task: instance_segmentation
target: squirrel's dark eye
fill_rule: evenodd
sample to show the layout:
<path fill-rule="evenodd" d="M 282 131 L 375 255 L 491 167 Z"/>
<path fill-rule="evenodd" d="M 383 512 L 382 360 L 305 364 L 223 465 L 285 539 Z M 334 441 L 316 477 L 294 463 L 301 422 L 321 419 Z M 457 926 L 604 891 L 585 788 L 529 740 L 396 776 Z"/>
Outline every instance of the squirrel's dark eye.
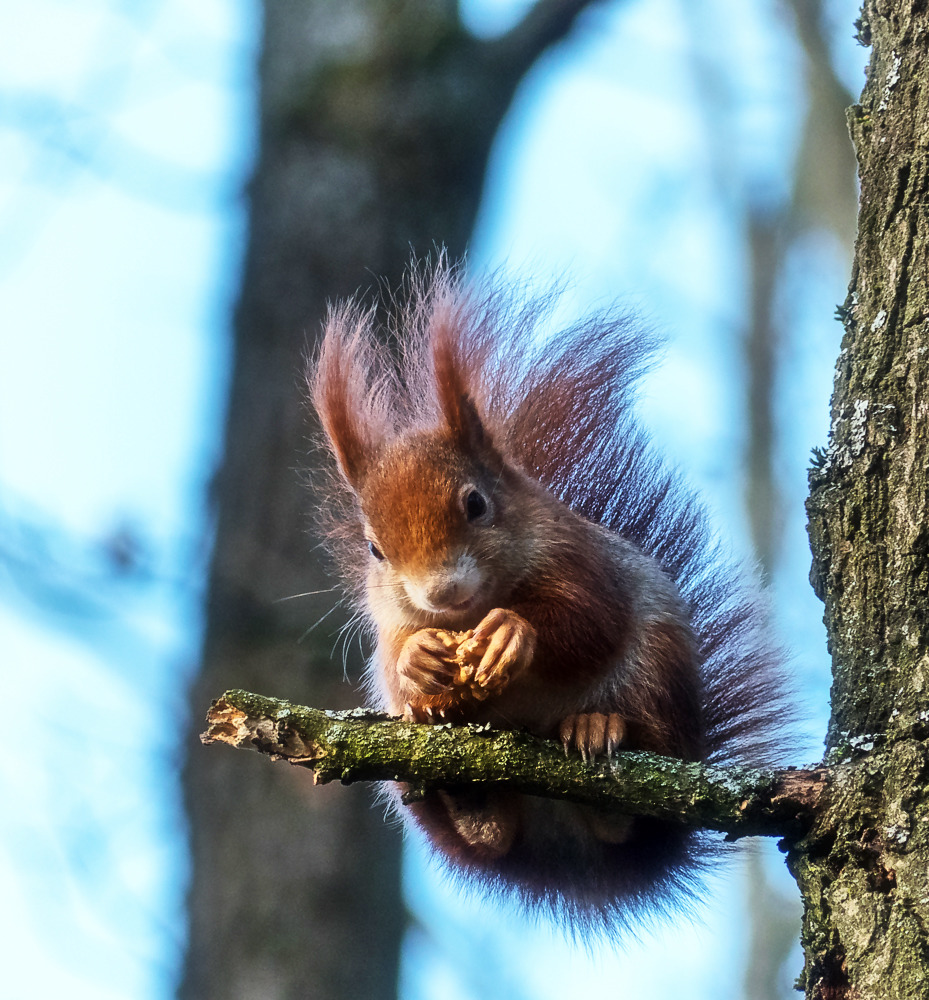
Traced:
<path fill-rule="evenodd" d="M 476 490 L 472 490 L 467 496 L 465 502 L 465 510 L 468 521 L 473 521 L 478 519 L 486 513 L 487 509 L 487 502 L 483 496 Z"/>
<path fill-rule="evenodd" d="M 384 557 L 383 553 L 381 552 L 373 542 L 369 541 L 368 546 L 370 553 L 375 559 L 379 561 L 383 561 Z"/>

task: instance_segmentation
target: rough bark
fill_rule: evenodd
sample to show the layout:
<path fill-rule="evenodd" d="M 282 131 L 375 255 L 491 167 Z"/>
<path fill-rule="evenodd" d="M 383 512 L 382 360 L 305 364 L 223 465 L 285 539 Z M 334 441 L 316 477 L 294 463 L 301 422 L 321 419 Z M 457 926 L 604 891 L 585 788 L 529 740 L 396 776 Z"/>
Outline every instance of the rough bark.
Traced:
<path fill-rule="evenodd" d="M 264 35 L 259 74 L 259 155 L 249 192 L 249 238 L 237 311 L 224 459 L 215 484 L 217 519 L 202 670 L 191 696 L 198 729 L 202 703 L 216 690 L 238 685 L 282 693 L 336 707 L 357 700 L 333 655 L 333 633 L 346 619 L 339 611 L 301 642 L 301 636 L 338 604 L 311 530 L 313 498 L 296 469 L 310 470 L 312 429 L 299 386 L 300 370 L 330 300 L 370 287 L 381 276 L 395 285 L 413 249 L 421 255 L 444 243 L 452 257 L 463 253 L 475 216 L 491 141 L 519 80 L 542 50 L 565 35 L 589 0 L 544 0 L 510 34 L 488 43 L 466 35 L 453 2 L 400 4 L 374 0 L 282 0 L 264 6 Z M 185 999 L 394 997 L 399 945 L 404 923 L 399 893 L 399 840 L 361 789 L 311 789 L 299 772 L 267 767 L 245 755 L 208 755 L 192 740 L 184 772 L 192 851 L 189 943 L 181 994 Z M 316 591 L 318 595 L 285 602 L 280 598 Z M 356 678 L 361 671 L 351 655 L 347 671 Z"/>
<path fill-rule="evenodd" d="M 926 919 L 929 825 L 926 685 L 929 680 L 929 433 L 929 303 L 929 221 L 926 210 L 929 187 L 929 12 L 925 4 L 888 0 L 864 5 L 860 38 L 872 47 L 868 78 L 860 104 L 850 109 L 849 122 L 857 152 L 861 182 L 859 229 L 851 286 L 842 314 L 846 331 L 836 373 L 829 449 L 811 472 L 810 531 L 814 557 L 812 580 L 824 603 L 834 674 L 828 744 L 830 759 L 860 757 L 852 780 L 818 817 L 808 837 L 795 846 L 790 861 L 804 897 L 805 987 L 809 998 L 921 999 L 929 994 L 929 923 Z"/>

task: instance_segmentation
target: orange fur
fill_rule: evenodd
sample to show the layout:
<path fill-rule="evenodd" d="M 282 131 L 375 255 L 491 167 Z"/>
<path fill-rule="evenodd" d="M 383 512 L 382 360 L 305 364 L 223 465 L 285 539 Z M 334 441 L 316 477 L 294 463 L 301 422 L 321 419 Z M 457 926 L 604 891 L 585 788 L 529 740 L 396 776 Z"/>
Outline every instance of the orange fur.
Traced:
<path fill-rule="evenodd" d="M 338 563 L 377 635 L 369 687 L 385 709 L 417 719 L 486 721 L 504 727 L 522 726 L 591 755 L 610 753 L 612 742 L 690 759 L 765 762 L 784 713 L 777 696 L 777 659 L 764 634 L 753 593 L 708 541 L 701 509 L 656 459 L 630 413 L 630 389 L 650 357 L 651 343 L 624 317 L 599 316 L 557 335 L 539 336 L 552 300 L 525 301 L 490 284 L 465 287 L 454 268 L 414 274 L 412 295 L 396 321 L 393 344 L 387 348 L 370 312 L 349 303 L 333 310 L 309 385 L 340 475 L 334 476 L 329 529 Z M 614 927 L 638 909 L 661 909 L 690 890 L 702 840 L 690 832 L 665 824 L 522 796 L 503 788 L 433 791 L 408 809 L 449 865 L 496 890 L 511 890 L 574 921 Z M 458 665 L 436 637 L 436 629 L 473 635 L 480 652 L 470 687 L 455 683 Z"/>

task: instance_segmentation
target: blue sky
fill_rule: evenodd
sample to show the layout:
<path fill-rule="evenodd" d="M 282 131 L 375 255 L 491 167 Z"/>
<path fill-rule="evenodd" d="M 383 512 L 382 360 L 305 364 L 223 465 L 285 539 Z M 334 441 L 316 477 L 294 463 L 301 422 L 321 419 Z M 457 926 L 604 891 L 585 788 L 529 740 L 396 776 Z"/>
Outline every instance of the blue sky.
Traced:
<path fill-rule="evenodd" d="M 39 0 L 0 8 L 0 530 L 0 555 L 0 648 L 11 711 L 6 719 L 13 753 L 0 757 L 0 793 L 10 806 L 0 840 L 0 888 L 5 900 L 0 957 L 12 993 L 134 999 L 169 997 L 182 944 L 183 838 L 178 799 L 178 745 L 172 728 L 197 651 L 207 482 L 217 457 L 229 321 L 244 233 L 240 192 L 253 152 L 253 62 L 259 29 L 255 4 Z M 726 85 L 740 88 L 733 116 L 724 122 L 730 187 L 722 192 L 709 181 L 708 146 L 689 61 L 694 16 L 685 0 L 632 0 L 591 10 L 569 43 L 546 56 L 525 82 L 497 145 L 471 259 L 473 267 L 505 267 L 541 281 L 569 274 L 564 310 L 569 316 L 618 299 L 637 308 L 669 338 L 665 362 L 646 384 L 642 413 L 667 450 L 704 492 L 743 548 L 737 489 L 739 376 L 731 351 L 745 312 L 745 276 L 733 204 L 747 190 L 782 199 L 796 137 L 801 61 L 773 5 L 715 0 L 700 8 L 705 37 L 722 26 L 736 40 Z M 743 942 L 744 896 L 738 866 L 721 878 L 698 924 L 674 925 L 615 956 L 593 959 L 549 931 L 450 896 L 410 850 L 410 903 L 430 928 L 410 937 L 405 964 L 405 994 L 412 998 L 490 995 L 481 983 L 463 980 L 453 960 L 460 927 L 508 972 L 500 992 L 541 998 L 569 996 L 578 979 L 623 983 L 633 996 L 737 997 L 739 977 L 719 978 Z M 808 558 L 801 509 L 809 448 L 826 440 L 828 391 L 840 330 L 830 317 L 848 282 L 845 250 L 823 237 L 798 250 L 784 412 L 783 474 L 792 503 L 787 555 L 775 585 L 777 619 L 793 648 L 810 705 L 809 753 L 817 750 L 828 683 L 819 606 L 807 589 Z M 867 53 L 851 41 L 854 4 L 836 3 L 836 45 L 849 86 L 858 90 Z M 521 4 L 471 0 L 468 14 L 476 31 L 497 31 Z M 51 545 L 36 566 L 24 568 L 32 525 Z M 54 571 L 58 560 L 80 570 L 79 594 Z M 128 550 L 123 575 L 111 571 Z"/>

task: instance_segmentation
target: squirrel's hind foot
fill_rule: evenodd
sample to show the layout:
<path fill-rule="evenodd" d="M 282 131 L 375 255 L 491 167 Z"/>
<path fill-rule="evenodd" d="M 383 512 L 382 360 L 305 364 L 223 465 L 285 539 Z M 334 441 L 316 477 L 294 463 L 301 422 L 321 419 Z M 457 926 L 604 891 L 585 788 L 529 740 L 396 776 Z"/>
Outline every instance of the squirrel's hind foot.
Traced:
<path fill-rule="evenodd" d="M 563 720 L 559 728 L 559 736 L 566 754 L 572 749 L 578 749 L 585 761 L 594 761 L 599 756 L 610 758 L 616 749 L 622 745 L 626 735 L 626 722 L 618 713 L 580 713 L 569 716 Z"/>

